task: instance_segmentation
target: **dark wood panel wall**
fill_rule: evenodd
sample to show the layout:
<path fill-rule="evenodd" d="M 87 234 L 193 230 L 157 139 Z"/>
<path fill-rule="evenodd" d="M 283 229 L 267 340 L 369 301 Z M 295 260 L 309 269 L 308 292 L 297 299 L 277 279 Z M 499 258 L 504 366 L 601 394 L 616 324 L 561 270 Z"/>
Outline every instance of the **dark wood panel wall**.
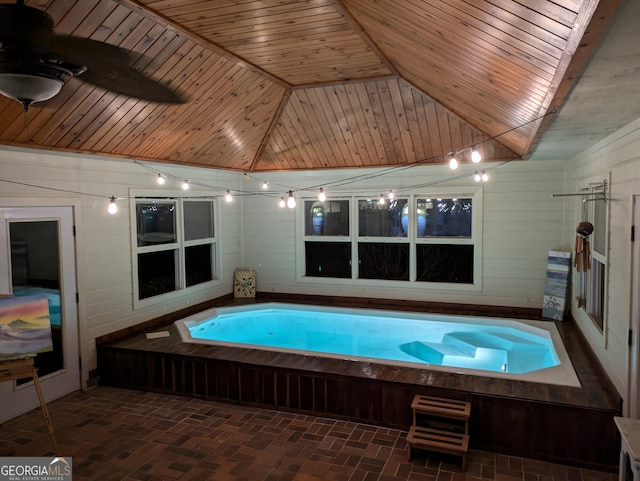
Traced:
<path fill-rule="evenodd" d="M 119 348 L 98 343 L 98 362 L 101 384 L 203 398 L 213 400 L 342 418 L 407 430 L 412 421 L 411 400 L 415 394 L 428 394 L 460 399 L 470 399 L 472 403 L 471 428 L 471 442 L 472 448 L 609 471 L 617 469 L 619 442 L 612 418 L 620 413 L 609 410 L 533 401 L 372 379 L 247 364 L 239 362 Z"/>

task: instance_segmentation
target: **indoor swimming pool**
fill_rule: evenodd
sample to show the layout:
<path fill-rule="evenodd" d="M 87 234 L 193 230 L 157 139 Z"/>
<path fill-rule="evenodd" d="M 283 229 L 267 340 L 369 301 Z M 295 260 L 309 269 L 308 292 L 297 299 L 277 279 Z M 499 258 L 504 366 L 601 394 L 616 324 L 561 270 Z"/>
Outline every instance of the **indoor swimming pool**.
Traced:
<path fill-rule="evenodd" d="M 207 310 L 176 322 L 182 341 L 190 342 L 266 350 L 417 367 L 549 383 L 576 386 L 580 384 L 553 322 L 442 315 L 408 312 L 326 307 L 277 303 L 264 303 Z"/>

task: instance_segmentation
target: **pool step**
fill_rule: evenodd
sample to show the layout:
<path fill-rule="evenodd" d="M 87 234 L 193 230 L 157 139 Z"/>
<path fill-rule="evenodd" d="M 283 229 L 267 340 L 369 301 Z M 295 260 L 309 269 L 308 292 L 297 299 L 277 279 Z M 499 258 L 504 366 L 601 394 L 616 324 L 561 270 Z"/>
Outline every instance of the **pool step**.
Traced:
<path fill-rule="evenodd" d="M 458 343 L 454 344 L 450 343 L 442 343 L 413 341 L 399 346 L 402 351 L 414 357 L 430 364 L 477 368 L 477 358 L 481 357 L 485 364 L 495 365 L 499 366 L 507 362 L 507 352 L 502 349 L 495 349 L 480 347 L 469 344 Z"/>
<path fill-rule="evenodd" d="M 466 332 L 456 332 L 446 334 L 443 338 L 443 344 L 460 345 L 468 345 L 485 348 L 492 349 L 531 351 L 539 352 L 545 350 L 546 346 L 530 340 L 523 337 L 507 333 L 498 333 L 480 332 L 476 333 Z"/>
<path fill-rule="evenodd" d="M 477 368 L 475 359 L 483 358 L 483 364 L 497 368 L 503 366 L 511 372 L 517 373 L 527 369 L 527 367 L 532 361 L 537 360 L 548 352 L 545 346 L 520 336 L 507 333 L 496 333 L 480 332 L 476 333 L 466 332 L 445 333 L 441 342 L 428 342 L 414 341 L 400 346 L 402 351 L 425 362 L 432 364 L 445 364 L 457 367 Z"/>
<path fill-rule="evenodd" d="M 471 346 L 461 349 L 455 346 L 438 343 L 414 341 L 400 346 L 400 349 L 404 352 L 425 362 L 432 364 L 442 364 L 446 356 L 451 356 L 473 358 L 476 352 L 475 348 Z"/>

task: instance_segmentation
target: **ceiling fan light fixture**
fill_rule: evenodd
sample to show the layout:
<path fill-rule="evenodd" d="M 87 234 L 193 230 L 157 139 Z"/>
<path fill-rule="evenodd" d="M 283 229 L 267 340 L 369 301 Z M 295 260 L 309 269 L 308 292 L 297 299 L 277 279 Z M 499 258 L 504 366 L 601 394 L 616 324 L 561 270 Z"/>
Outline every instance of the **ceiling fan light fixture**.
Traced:
<path fill-rule="evenodd" d="M 36 102 L 42 102 L 50 99 L 59 93 L 65 81 L 73 76 L 72 72 L 60 66 L 48 64 L 38 61 L 20 61 L 4 60 L 0 58 L 0 94 L 19 102 L 26 108 Z"/>

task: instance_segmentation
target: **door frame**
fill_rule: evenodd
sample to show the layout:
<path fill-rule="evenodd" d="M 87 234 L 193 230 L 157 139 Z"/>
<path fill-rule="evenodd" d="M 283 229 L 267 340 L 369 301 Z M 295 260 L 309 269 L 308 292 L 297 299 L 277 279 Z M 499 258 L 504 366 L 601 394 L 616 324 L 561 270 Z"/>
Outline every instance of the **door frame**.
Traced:
<path fill-rule="evenodd" d="M 635 238 L 632 243 L 631 280 L 631 308 L 629 325 L 630 333 L 630 339 L 628 357 L 629 362 L 628 367 L 628 405 L 626 410 L 626 415 L 631 418 L 636 419 L 640 418 L 640 381 L 637 376 L 640 371 L 640 298 L 640 238 Z M 635 237 L 640 237 L 640 195 L 634 195 L 632 209 L 632 225 L 634 229 Z"/>
<path fill-rule="evenodd" d="M 65 303 L 72 303 L 75 313 L 74 326 L 75 332 L 73 350 L 73 357 L 67 357 L 65 369 L 73 372 L 70 386 L 72 386 L 71 392 L 78 389 L 86 389 L 86 377 L 83 372 L 81 360 L 86 357 L 83 351 L 82 334 L 80 304 L 77 300 L 78 286 L 78 261 L 80 257 L 78 253 L 78 244 L 76 234 L 77 221 L 79 217 L 79 204 L 76 199 L 69 199 L 59 198 L 46 200 L 34 198 L 27 199 L 21 198 L 0 198 L 0 207 L 4 209 L 35 209 L 41 209 L 45 212 L 34 215 L 33 221 L 53 219 L 59 220 L 59 253 L 64 256 L 63 262 L 70 259 L 73 265 L 67 268 L 67 272 L 61 267 L 61 281 L 65 287 Z M 41 379 L 42 390 L 46 400 L 49 401 L 66 394 L 54 386 L 56 375 L 52 374 Z M 12 382 L 11 390 L 17 393 L 21 391 L 30 392 L 30 394 L 17 394 L 21 396 L 29 396 L 36 398 L 33 383 L 29 382 L 25 385 L 15 389 Z M 47 389 L 46 382 L 48 378 L 52 379 L 51 386 Z M 0 244 L 4 245 L 8 242 L 8 238 L 0 240 Z M 22 216 L 17 216 L 16 219 L 29 219 Z M 36 404 L 25 410 L 32 409 L 40 404 Z M 64 280 L 65 275 L 73 278 Z M 12 416 L 20 414 L 15 411 Z M 77 376 L 77 380 L 73 380 L 73 376 Z M 72 275 L 68 275 L 72 268 Z"/>

